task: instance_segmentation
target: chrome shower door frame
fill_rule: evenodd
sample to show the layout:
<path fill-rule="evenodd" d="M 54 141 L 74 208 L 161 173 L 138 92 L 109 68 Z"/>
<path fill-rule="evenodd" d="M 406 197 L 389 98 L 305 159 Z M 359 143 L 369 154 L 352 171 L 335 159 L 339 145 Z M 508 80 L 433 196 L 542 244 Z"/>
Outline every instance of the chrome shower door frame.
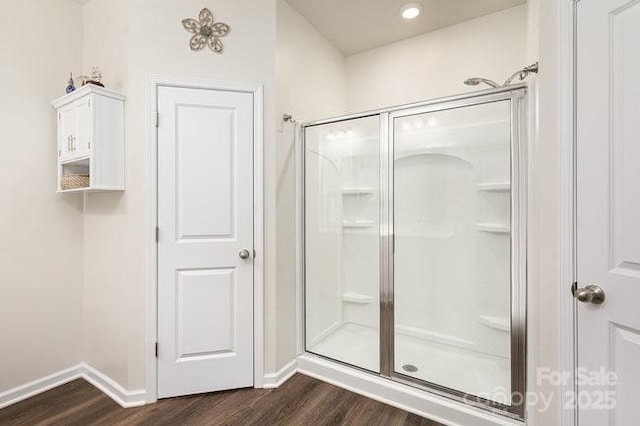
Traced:
<path fill-rule="evenodd" d="M 301 172 L 300 250 L 300 266 L 301 294 L 299 299 L 301 305 L 300 349 L 306 353 L 306 237 L 305 233 L 306 203 L 306 164 L 305 129 L 309 127 L 377 115 L 380 119 L 380 195 L 379 199 L 380 305 L 380 373 L 372 372 L 329 358 L 333 361 L 393 381 L 416 387 L 435 394 L 483 409 L 518 419 L 524 419 L 526 405 L 526 352 L 527 285 L 526 280 L 527 246 L 527 177 L 526 84 L 516 84 L 490 89 L 422 102 L 353 114 L 301 124 L 299 131 Z M 510 100 L 511 125 L 511 312 L 510 346 L 511 350 L 511 405 L 505 405 L 456 390 L 410 377 L 394 371 L 394 254 L 393 193 L 394 155 L 393 142 L 395 118 L 412 115 L 484 104 Z"/>
<path fill-rule="evenodd" d="M 380 146 L 386 145 L 386 158 L 381 158 L 381 169 L 386 168 L 387 173 L 385 185 L 381 187 L 384 192 L 381 196 L 381 224 L 381 260 L 387 263 L 381 267 L 381 341 L 381 374 L 395 381 L 419 387 L 468 404 L 498 412 L 520 419 L 524 419 L 526 399 L 526 217 L 527 210 L 526 199 L 526 114 L 525 105 L 526 87 L 522 86 L 505 91 L 503 87 L 498 93 L 471 93 L 467 97 L 399 109 L 388 114 L 388 121 L 385 139 Z M 506 405 L 460 391 L 425 381 L 394 371 L 395 347 L 394 302 L 395 291 L 394 278 L 394 145 L 395 119 L 408 116 L 486 104 L 501 101 L 510 101 L 511 149 L 511 234 L 510 239 L 511 251 L 511 302 L 510 317 L 511 405 Z"/>

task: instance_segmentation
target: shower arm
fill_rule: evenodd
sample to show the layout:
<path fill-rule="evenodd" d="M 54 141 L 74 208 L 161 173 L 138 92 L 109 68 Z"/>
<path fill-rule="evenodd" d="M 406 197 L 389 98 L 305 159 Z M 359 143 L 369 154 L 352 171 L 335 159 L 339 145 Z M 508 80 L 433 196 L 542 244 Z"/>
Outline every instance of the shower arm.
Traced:
<path fill-rule="evenodd" d="M 502 85 L 491 80 L 485 78 L 477 77 L 471 78 L 464 80 L 464 84 L 471 86 L 476 86 L 482 83 L 494 88 L 502 87 L 511 85 L 516 79 L 523 81 L 529 74 L 534 73 L 538 73 L 539 67 L 538 62 L 536 62 L 528 66 L 527 66 L 511 75 Z"/>
<path fill-rule="evenodd" d="M 523 81 L 529 74 L 534 73 L 538 73 L 539 69 L 538 61 L 516 72 L 512 75 L 504 82 L 503 86 L 507 86 L 513 83 L 516 78 L 520 81 Z"/>

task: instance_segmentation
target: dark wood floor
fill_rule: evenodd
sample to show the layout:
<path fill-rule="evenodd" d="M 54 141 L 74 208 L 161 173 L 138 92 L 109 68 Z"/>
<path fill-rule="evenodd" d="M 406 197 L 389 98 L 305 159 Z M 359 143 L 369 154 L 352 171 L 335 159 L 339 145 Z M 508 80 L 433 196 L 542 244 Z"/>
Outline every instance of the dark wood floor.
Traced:
<path fill-rule="evenodd" d="M 81 379 L 72 382 L 0 410 L 0 425 L 24 426 L 45 425 L 230 425 L 377 425 L 383 426 L 406 425 L 440 426 L 440 424 L 300 374 L 297 374 L 278 389 L 267 390 L 245 389 L 167 399 L 138 408 L 123 409 L 100 391 Z"/>

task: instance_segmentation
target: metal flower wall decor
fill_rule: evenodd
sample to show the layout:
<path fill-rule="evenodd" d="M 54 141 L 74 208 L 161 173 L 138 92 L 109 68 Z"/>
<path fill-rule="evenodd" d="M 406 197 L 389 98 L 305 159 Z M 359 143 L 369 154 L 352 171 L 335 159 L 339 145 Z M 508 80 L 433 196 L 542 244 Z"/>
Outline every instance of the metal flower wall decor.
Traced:
<path fill-rule="evenodd" d="M 183 27 L 189 32 L 194 34 L 190 40 L 189 44 L 192 51 L 201 51 L 206 45 L 214 52 L 220 54 L 223 52 L 223 44 L 220 38 L 226 36 L 230 31 L 230 27 L 225 23 L 220 22 L 214 23 L 213 13 L 207 8 L 203 8 L 199 14 L 198 20 L 190 18 L 182 20 Z"/>

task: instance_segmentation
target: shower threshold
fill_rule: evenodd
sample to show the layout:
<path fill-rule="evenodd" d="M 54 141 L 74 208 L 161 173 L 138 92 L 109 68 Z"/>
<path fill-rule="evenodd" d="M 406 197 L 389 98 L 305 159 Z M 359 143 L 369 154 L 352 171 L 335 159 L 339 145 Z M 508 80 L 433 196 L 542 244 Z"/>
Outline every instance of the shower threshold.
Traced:
<path fill-rule="evenodd" d="M 494 401 L 505 404 L 510 387 L 509 358 L 491 355 L 467 349 L 402 334 L 396 334 L 395 371 L 420 380 L 479 396 L 491 395 Z M 379 333 L 376 328 L 350 323 L 345 323 L 307 349 L 310 352 L 374 372 L 379 372 Z M 416 368 L 416 372 L 409 372 L 402 367 L 409 365 Z"/>

